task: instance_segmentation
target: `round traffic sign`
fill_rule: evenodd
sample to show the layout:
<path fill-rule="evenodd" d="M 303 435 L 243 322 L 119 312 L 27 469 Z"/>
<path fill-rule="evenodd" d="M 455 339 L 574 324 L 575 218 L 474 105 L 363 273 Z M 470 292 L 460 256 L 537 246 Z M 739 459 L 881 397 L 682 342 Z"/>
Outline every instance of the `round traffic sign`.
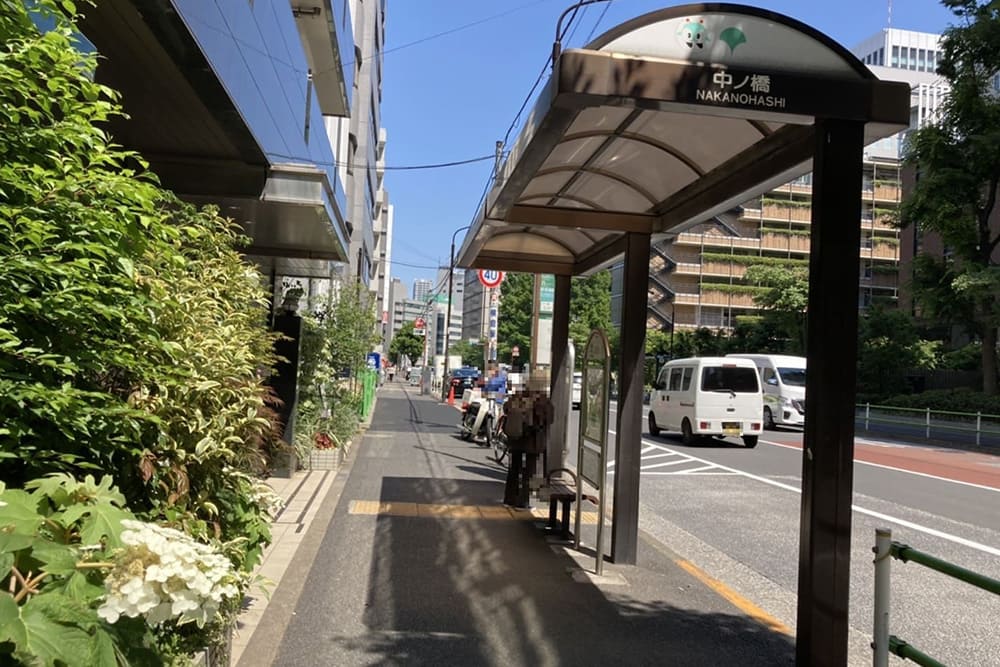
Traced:
<path fill-rule="evenodd" d="M 424 329 L 426 325 L 425 320 L 421 317 L 417 317 L 414 321 L 414 329 Z"/>
<path fill-rule="evenodd" d="M 479 281 L 487 288 L 495 288 L 501 284 L 505 276 L 504 272 L 495 270 L 481 269 L 478 273 Z"/>

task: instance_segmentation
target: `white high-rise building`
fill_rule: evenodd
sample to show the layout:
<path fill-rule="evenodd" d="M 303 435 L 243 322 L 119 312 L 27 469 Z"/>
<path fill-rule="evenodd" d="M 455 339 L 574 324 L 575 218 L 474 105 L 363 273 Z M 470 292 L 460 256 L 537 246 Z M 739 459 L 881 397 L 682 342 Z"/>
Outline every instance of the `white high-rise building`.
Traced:
<path fill-rule="evenodd" d="M 433 281 L 426 279 L 415 279 L 413 285 L 412 298 L 416 301 L 425 302 L 430 295 L 434 287 Z"/>
<path fill-rule="evenodd" d="M 935 72 L 941 57 L 941 38 L 939 34 L 887 28 L 864 40 L 850 51 L 868 66 L 871 71 L 882 80 L 906 82 L 911 88 L 911 129 L 916 129 L 935 119 L 948 89 L 947 83 Z M 899 159 L 905 133 L 901 133 L 880 141 L 866 148 L 866 155 L 876 158 Z"/>

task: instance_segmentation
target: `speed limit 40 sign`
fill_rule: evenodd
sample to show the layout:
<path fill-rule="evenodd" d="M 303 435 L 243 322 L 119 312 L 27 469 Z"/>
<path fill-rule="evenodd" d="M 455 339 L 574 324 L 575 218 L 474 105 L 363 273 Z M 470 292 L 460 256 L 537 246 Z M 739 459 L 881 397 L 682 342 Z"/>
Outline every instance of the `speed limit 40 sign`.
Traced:
<path fill-rule="evenodd" d="M 487 288 L 494 288 L 499 286 L 502 282 L 505 276 L 504 272 L 495 270 L 482 269 L 478 271 L 479 279 L 482 285 Z"/>

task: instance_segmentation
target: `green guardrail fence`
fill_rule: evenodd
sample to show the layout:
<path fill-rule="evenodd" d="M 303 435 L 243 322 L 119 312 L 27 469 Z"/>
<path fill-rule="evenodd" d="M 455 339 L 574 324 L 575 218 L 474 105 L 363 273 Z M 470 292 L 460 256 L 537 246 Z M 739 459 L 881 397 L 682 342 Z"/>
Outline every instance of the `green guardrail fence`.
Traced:
<path fill-rule="evenodd" d="M 876 532 L 875 559 L 874 598 L 873 667 L 887 667 L 889 653 L 912 661 L 924 667 L 943 667 L 943 664 L 905 641 L 889 633 L 891 560 L 896 559 L 905 562 L 913 562 L 993 594 L 1000 595 L 1000 581 L 964 568 L 898 542 L 893 542 L 890 529 L 878 528 Z"/>
<path fill-rule="evenodd" d="M 378 378 L 378 372 L 371 369 L 366 369 L 359 372 L 359 378 L 361 382 L 361 401 L 359 410 L 359 414 L 362 421 L 368 418 L 374 405 L 375 395 Z"/>

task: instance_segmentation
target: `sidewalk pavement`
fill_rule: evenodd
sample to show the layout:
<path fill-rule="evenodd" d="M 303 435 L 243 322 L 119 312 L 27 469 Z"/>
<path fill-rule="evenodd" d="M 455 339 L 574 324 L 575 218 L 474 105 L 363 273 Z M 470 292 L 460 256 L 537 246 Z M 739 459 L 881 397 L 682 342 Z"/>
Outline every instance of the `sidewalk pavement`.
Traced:
<path fill-rule="evenodd" d="M 260 573 L 275 582 L 270 600 L 255 595 L 238 624 L 232 662 L 240 667 L 324 665 L 598 665 L 777 665 L 794 663 L 794 641 L 788 629 L 672 553 L 668 547 L 641 533 L 637 567 L 605 562 L 603 577 L 593 577 L 596 512 L 585 512 L 582 553 L 542 530 L 547 508 L 538 503 L 534 511 L 512 511 L 501 504 L 505 471 L 488 457 L 486 449 L 458 438 L 456 410 L 398 382 L 382 386 L 372 423 L 338 471 L 302 471 L 277 490 L 290 502 L 275 524 L 275 543 L 268 549 Z"/>

